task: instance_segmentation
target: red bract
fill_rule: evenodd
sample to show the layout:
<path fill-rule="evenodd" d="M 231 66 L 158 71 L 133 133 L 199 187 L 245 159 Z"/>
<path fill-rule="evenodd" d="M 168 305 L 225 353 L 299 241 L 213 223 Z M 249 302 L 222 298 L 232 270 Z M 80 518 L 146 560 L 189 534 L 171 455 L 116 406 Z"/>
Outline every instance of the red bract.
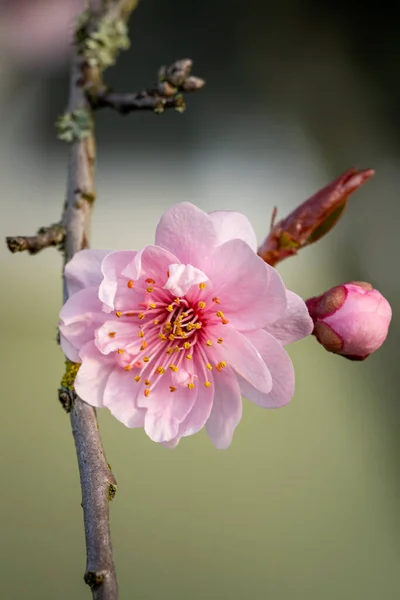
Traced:
<path fill-rule="evenodd" d="M 337 222 L 345 209 L 349 196 L 364 183 L 374 175 L 374 170 L 370 169 L 359 171 L 350 169 L 296 208 L 293 212 L 276 224 L 272 223 L 270 233 L 258 251 L 259 256 L 266 262 L 273 266 L 285 258 L 297 254 L 298 250 L 317 241 L 330 231 Z"/>

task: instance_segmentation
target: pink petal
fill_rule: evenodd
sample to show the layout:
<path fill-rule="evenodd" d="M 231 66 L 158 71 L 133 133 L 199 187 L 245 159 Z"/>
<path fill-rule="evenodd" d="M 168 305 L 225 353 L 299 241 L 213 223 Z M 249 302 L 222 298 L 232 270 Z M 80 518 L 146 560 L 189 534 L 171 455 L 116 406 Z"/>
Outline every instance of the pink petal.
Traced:
<path fill-rule="evenodd" d="M 169 388 L 170 380 L 165 374 L 150 393 L 144 428 L 148 436 L 155 442 L 169 442 L 179 435 L 179 425 L 185 418 L 190 411 L 196 401 L 198 390 L 198 385 L 191 389 L 185 386 L 181 386 L 177 387 L 175 392 L 171 392 Z"/>
<path fill-rule="evenodd" d="M 114 366 L 114 361 L 109 357 L 102 355 L 95 346 L 93 341 L 89 341 L 80 351 L 80 359 L 82 363 L 78 371 L 74 384 L 75 389 L 79 397 L 87 403 L 96 407 L 104 407 L 103 398 L 104 392 L 107 380 Z"/>
<path fill-rule="evenodd" d="M 76 361 L 76 354 L 72 358 L 71 346 L 78 351 L 88 342 L 94 339 L 94 331 L 110 316 L 101 312 L 102 305 L 97 296 L 97 288 L 93 287 L 83 289 L 72 295 L 67 301 L 62 308 L 59 315 L 61 320 L 59 327 L 61 334 L 61 345 L 63 350 L 70 360 Z M 66 345 L 65 340 L 68 342 Z"/>
<path fill-rule="evenodd" d="M 137 349 L 138 351 L 141 341 L 138 337 L 139 327 L 132 323 L 115 319 L 107 321 L 95 332 L 95 345 L 102 354 L 108 354 L 116 351 L 119 349 L 124 349 L 136 343 Z"/>
<path fill-rule="evenodd" d="M 229 325 L 215 325 L 212 330 L 213 336 L 212 335 L 213 347 L 208 352 L 209 355 L 216 357 L 218 363 L 223 361 L 251 384 L 263 393 L 269 393 L 272 388 L 272 378 L 269 369 L 259 351 L 253 344 L 248 334 L 242 334 Z M 224 339 L 221 344 L 215 343 L 214 337 Z M 218 379 L 220 373 L 216 372 L 214 378 Z"/>
<path fill-rule="evenodd" d="M 241 213 L 233 211 L 214 211 L 208 214 L 214 225 L 217 235 L 217 244 L 220 245 L 232 239 L 240 239 L 247 243 L 255 253 L 257 250 L 257 239 L 253 228 L 247 217 Z"/>
<path fill-rule="evenodd" d="M 146 410 L 138 407 L 137 404 L 138 386 L 131 372 L 125 370 L 115 365 L 107 381 L 104 392 L 104 405 L 109 409 L 113 416 L 126 426 L 132 428 L 139 427 L 143 427 L 144 423 Z"/>
<path fill-rule="evenodd" d="M 155 280 L 157 286 L 162 287 L 169 277 L 167 273 L 170 265 L 179 262 L 175 256 L 163 248 L 153 245 L 149 245 L 139 252 L 138 252 L 134 262 L 128 263 L 128 265 L 123 269 L 122 274 L 127 277 L 134 280 L 138 277 L 149 277 Z"/>
<path fill-rule="evenodd" d="M 174 295 L 179 297 L 184 296 L 193 285 L 208 281 L 208 279 L 204 272 L 190 265 L 176 264 L 170 264 L 169 269 L 170 275 L 163 289 L 169 290 Z"/>
<path fill-rule="evenodd" d="M 156 244 L 170 251 L 178 258 L 180 262 L 202 268 L 217 242 L 217 237 L 213 223 L 210 217 L 203 211 L 192 204 L 185 202 L 173 206 L 163 214 L 157 227 L 155 240 Z"/>
<path fill-rule="evenodd" d="M 79 350 L 69 342 L 67 338 L 65 338 L 61 332 L 60 330 L 60 345 L 65 356 L 71 361 L 76 363 L 80 363 Z"/>
<path fill-rule="evenodd" d="M 104 277 L 99 288 L 99 297 L 110 313 L 113 310 L 129 310 L 124 307 L 130 303 L 130 289 L 126 286 L 130 278 L 122 274 L 123 270 L 130 264 L 135 264 L 135 259 L 137 251 L 128 251 L 118 251 L 109 253 L 103 261 L 101 268 Z"/>
<path fill-rule="evenodd" d="M 210 371 L 208 378 L 211 384 L 208 388 L 204 386 L 204 381 L 199 378 L 198 387 L 198 393 L 196 401 L 192 409 L 186 417 L 179 427 L 179 437 L 185 437 L 196 433 L 203 428 L 209 417 L 212 409 L 215 390 L 214 388 L 213 377 Z"/>
<path fill-rule="evenodd" d="M 211 413 L 206 425 L 207 432 L 212 442 L 217 449 L 226 449 L 231 443 L 234 431 L 241 419 L 242 415 L 242 401 L 240 389 L 236 376 L 231 370 L 224 371 L 217 374 L 214 379 L 215 387 L 215 393 L 213 405 Z"/>
<path fill-rule="evenodd" d="M 243 379 L 239 379 L 242 394 L 250 401 L 260 406 L 267 408 L 278 408 L 287 404 L 291 399 L 294 393 L 294 387 L 295 379 L 293 366 L 290 358 L 278 341 L 265 331 L 258 331 L 245 334 L 259 351 L 271 373 L 273 385 L 270 393 L 262 393 Z"/>
<path fill-rule="evenodd" d="M 297 295 L 287 289 L 287 308 L 285 314 L 276 320 L 267 324 L 265 330 L 268 332 L 283 345 L 285 345 L 301 339 L 311 334 L 313 330 L 314 325 L 304 301 Z"/>
<path fill-rule="evenodd" d="M 102 280 L 101 265 L 104 258 L 111 251 L 105 250 L 98 250 L 86 249 L 76 253 L 69 263 L 65 267 L 65 274 L 68 292 L 70 296 L 78 291 L 88 287 L 99 286 Z"/>
<path fill-rule="evenodd" d="M 253 252 L 243 240 L 231 240 L 214 250 L 207 273 L 220 302 L 220 306 L 231 325 L 242 331 L 257 329 L 264 326 L 268 321 L 278 319 L 284 312 L 286 308 L 286 289 L 278 273 Z"/>

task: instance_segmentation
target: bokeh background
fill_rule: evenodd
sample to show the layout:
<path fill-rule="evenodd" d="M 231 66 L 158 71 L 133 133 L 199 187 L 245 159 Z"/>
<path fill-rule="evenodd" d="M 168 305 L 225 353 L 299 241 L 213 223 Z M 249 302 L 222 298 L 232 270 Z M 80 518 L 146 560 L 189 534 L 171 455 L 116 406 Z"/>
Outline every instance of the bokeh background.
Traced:
<path fill-rule="evenodd" d="M 394 318 L 387 344 L 365 363 L 352 363 L 324 352 L 312 338 L 290 347 L 297 374 L 297 391 L 291 405 L 279 411 L 264 411 L 245 402 L 244 416 L 229 450 L 217 452 L 202 432 L 170 452 L 148 440 L 142 431 L 126 429 L 105 411 L 98 416 L 107 455 L 120 486 L 110 511 L 121 599 L 216 600 L 221 598 L 261 600 L 393 600 L 399 597 L 399 423 L 398 372 L 399 244 L 399 104 L 400 100 L 398 23 L 385 0 L 376 5 L 340 0 L 239 1 L 143 0 L 131 19 L 132 47 L 108 74 L 108 81 L 120 91 L 136 90 L 151 84 L 160 65 L 188 55 L 195 61 L 194 73 L 208 80 L 204 90 L 188 99 L 187 113 L 137 114 L 122 118 L 112 113 L 98 113 L 98 199 L 93 220 L 93 247 L 136 248 L 151 242 L 161 212 L 176 201 L 191 200 L 207 211 L 225 207 L 247 213 L 261 241 L 267 232 L 272 208 L 277 205 L 281 216 L 350 166 L 376 168 L 376 177 L 352 197 L 345 219 L 328 237 L 279 268 L 288 286 L 307 298 L 348 279 L 371 281 L 392 302 Z M 0 436 L 2 492 L 0 502 L 0 584 L 4 600 L 34 599 L 83 600 L 91 594 L 82 581 L 85 559 L 78 472 L 68 417 L 58 404 L 56 391 L 63 371 L 63 357 L 56 344 L 56 323 L 61 300 L 60 256 L 53 248 L 33 257 L 8 254 L 4 244 L 0 252 L 1 286 L 0 305 L 2 406 Z M 66 105 L 69 39 L 80 0 L 0 0 L 0 235 L 28 234 L 58 219 L 64 196 L 67 146 L 55 139 L 54 122 Z"/>

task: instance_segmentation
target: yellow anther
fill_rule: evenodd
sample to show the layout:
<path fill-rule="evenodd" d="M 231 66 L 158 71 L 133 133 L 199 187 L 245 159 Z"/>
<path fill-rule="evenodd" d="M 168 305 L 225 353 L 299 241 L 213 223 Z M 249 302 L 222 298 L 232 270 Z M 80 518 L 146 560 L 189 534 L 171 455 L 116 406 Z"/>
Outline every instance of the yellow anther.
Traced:
<path fill-rule="evenodd" d="M 172 312 L 174 309 L 173 305 L 171 304 L 167 306 L 166 309 L 167 311 Z"/>
<path fill-rule="evenodd" d="M 138 382 L 142 379 L 141 378 L 138 374 L 137 376 L 134 377 L 136 378 L 134 378 L 136 382 Z"/>
<path fill-rule="evenodd" d="M 223 337 L 222 339 L 221 337 L 217 339 L 217 343 L 220 344 L 224 343 L 223 342 Z"/>
<path fill-rule="evenodd" d="M 204 309 L 206 307 L 206 303 L 204 301 L 200 301 L 199 303 L 198 301 L 198 306 L 200 309 Z"/>
<path fill-rule="evenodd" d="M 194 357 L 190 354 L 189 354 L 185 356 L 187 357 L 186 358 L 189 360 L 190 360 Z"/>
<path fill-rule="evenodd" d="M 174 348 L 170 347 L 172 348 L 170 348 L 165 352 L 170 355 L 174 352 Z"/>
<path fill-rule="evenodd" d="M 166 322 L 164 326 L 164 330 L 168 332 L 169 330 L 170 332 L 172 328 L 172 324 L 170 322 Z"/>
<path fill-rule="evenodd" d="M 147 386 L 151 386 L 152 384 L 147 378 L 145 381 L 145 385 Z"/>
<path fill-rule="evenodd" d="M 116 334 L 117 333 L 113 331 L 108 334 L 110 338 L 114 338 Z"/>
<path fill-rule="evenodd" d="M 202 324 L 198 322 L 194 324 L 194 328 L 198 330 L 201 329 L 202 325 Z"/>
<path fill-rule="evenodd" d="M 194 327 L 195 326 L 191 323 L 188 323 L 186 327 L 187 331 L 191 331 Z"/>
<path fill-rule="evenodd" d="M 147 278 L 146 281 L 146 283 L 151 284 L 155 285 L 153 284 L 155 284 L 155 280 L 151 278 Z"/>
<path fill-rule="evenodd" d="M 222 369 L 226 367 L 226 362 L 224 361 L 219 362 L 216 366 L 216 369 L 220 372 Z"/>
<path fill-rule="evenodd" d="M 211 385 L 210 381 L 205 381 L 204 384 L 206 388 L 209 388 Z"/>
<path fill-rule="evenodd" d="M 199 284 L 199 288 L 201 289 L 205 289 L 206 287 L 206 283 L 203 282 Z"/>
<path fill-rule="evenodd" d="M 191 346 L 192 345 L 188 342 L 185 342 L 183 345 L 183 346 L 185 349 L 189 349 Z"/>
<path fill-rule="evenodd" d="M 195 386 L 193 382 L 187 384 L 188 389 L 194 389 Z"/>
<path fill-rule="evenodd" d="M 147 397 L 150 395 L 150 391 L 149 389 L 145 389 L 144 392 L 144 396 Z"/>
<path fill-rule="evenodd" d="M 174 341 L 175 339 L 175 335 L 171 333 L 168 337 L 168 338 L 170 341 Z"/>
<path fill-rule="evenodd" d="M 152 293 L 153 292 L 153 288 L 154 287 L 150 286 L 146 288 L 146 290 L 148 293 Z"/>
<path fill-rule="evenodd" d="M 224 318 L 224 313 L 222 311 L 218 310 L 216 313 L 216 316 L 220 318 Z"/>
<path fill-rule="evenodd" d="M 156 304 L 152 302 L 153 303 L 149 303 L 149 307 L 150 309 L 154 309 L 156 308 Z"/>
<path fill-rule="evenodd" d="M 125 371 L 130 371 L 132 368 L 132 366 L 130 365 L 126 365 L 124 368 Z"/>
<path fill-rule="evenodd" d="M 148 345 L 146 341 L 144 339 L 141 345 L 140 350 L 142 351 L 147 348 Z"/>
<path fill-rule="evenodd" d="M 186 312 L 182 312 L 181 315 L 182 319 L 183 318 L 188 316 L 188 313 Z"/>
<path fill-rule="evenodd" d="M 174 347 L 174 352 L 179 352 L 180 348 L 177 346 Z"/>
<path fill-rule="evenodd" d="M 220 304 L 220 299 L 218 297 L 214 297 L 213 299 L 212 297 L 212 301 L 217 304 Z"/>
<path fill-rule="evenodd" d="M 162 341 L 166 341 L 167 338 L 166 337 L 162 332 L 161 334 L 160 332 L 159 337 Z"/>
<path fill-rule="evenodd" d="M 182 299 L 178 297 L 174 299 L 174 302 L 178 305 L 180 305 L 181 300 Z"/>
<path fill-rule="evenodd" d="M 159 320 L 157 319 L 156 318 L 153 322 L 153 324 L 157 325 L 158 323 L 159 325 Z"/>
<path fill-rule="evenodd" d="M 169 367 L 171 371 L 176 372 L 179 370 L 177 366 L 173 364 L 172 363 Z"/>
<path fill-rule="evenodd" d="M 209 347 L 213 346 L 212 345 L 212 341 L 208 339 L 206 342 L 206 345 Z"/>
<path fill-rule="evenodd" d="M 139 319 L 141 320 L 145 318 L 145 314 L 143 313 L 139 313 L 138 316 Z"/>
<path fill-rule="evenodd" d="M 230 323 L 228 322 L 230 321 L 224 318 L 222 318 L 221 321 L 223 325 Z"/>
<path fill-rule="evenodd" d="M 117 353 L 118 351 L 118 354 L 121 354 L 125 351 L 122 349 L 118 349 Z"/>
<path fill-rule="evenodd" d="M 118 311 L 115 313 L 118 318 L 120 318 L 122 316 L 122 312 L 120 311 Z"/>
<path fill-rule="evenodd" d="M 143 359 L 143 361 L 147 363 L 148 362 L 150 361 L 150 358 L 147 356 L 146 355 Z"/>
<path fill-rule="evenodd" d="M 144 336 L 145 335 L 143 331 L 141 331 L 138 333 L 138 337 L 143 338 Z"/>
<path fill-rule="evenodd" d="M 174 392 L 176 391 L 176 387 L 175 387 L 171 385 L 170 387 L 169 385 L 170 392 Z"/>
<path fill-rule="evenodd" d="M 212 366 L 211 363 L 207 363 L 206 366 L 208 370 L 212 370 Z"/>
<path fill-rule="evenodd" d="M 157 371 L 159 374 L 163 374 L 165 373 L 165 369 L 161 366 L 160 365 L 157 369 Z"/>
<path fill-rule="evenodd" d="M 133 288 L 134 284 L 134 281 L 133 280 L 129 280 L 127 284 L 128 289 L 129 288 Z"/>

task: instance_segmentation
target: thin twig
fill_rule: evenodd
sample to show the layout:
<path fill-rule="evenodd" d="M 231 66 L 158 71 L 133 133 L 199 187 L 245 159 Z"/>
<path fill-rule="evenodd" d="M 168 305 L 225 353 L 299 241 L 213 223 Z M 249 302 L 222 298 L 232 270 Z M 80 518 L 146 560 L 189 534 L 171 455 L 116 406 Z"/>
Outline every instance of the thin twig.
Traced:
<path fill-rule="evenodd" d="M 37 253 L 46 248 L 53 246 L 58 246 L 63 243 L 65 236 L 65 229 L 63 225 L 58 223 L 45 227 L 40 228 L 35 236 L 21 236 L 7 237 L 6 242 L 9 250 L 13 253 L 27 251 L 32 255 Z"/>
<path fill-rule="evenodd" d="M 161 113 L 168 109 L 174 109 L 180 112 L 185 111 L 184 93 L 199 91 L 206 84 L 203 79 L 191 75 L 192 62 L 189 58 L 176 61 L 167 67 L 160 67 L 157 83 L 149 89 L 134 93 L 116 93 L 105 87 L 97 88 L 95 92 L 89 92 L 88 97 L 93 109 L 97 109 L 107 107 L 115 110 L 121 114 L 127 114 L 134 111 L 145 110 Z"/>

